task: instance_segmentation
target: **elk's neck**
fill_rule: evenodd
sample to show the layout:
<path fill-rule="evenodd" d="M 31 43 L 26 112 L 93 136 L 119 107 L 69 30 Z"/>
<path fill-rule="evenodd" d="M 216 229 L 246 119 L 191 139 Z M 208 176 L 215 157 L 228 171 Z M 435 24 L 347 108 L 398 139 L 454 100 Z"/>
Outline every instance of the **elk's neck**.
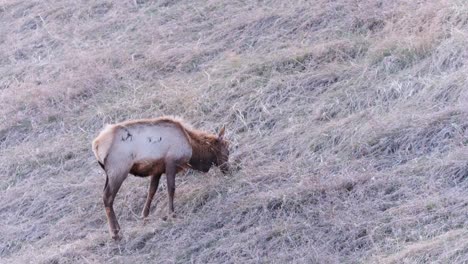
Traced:
<path fill-rule="evenodd" d="M 200 171 L 207 172 L 210 168 L 216 161 L 216 157 L 213 142 L 214 144 L 214 137 L 208 134 L 202 132 L 198 132 L 188 131 L 188 135 L 189 135 L 191 139 L 192 151 L 192 155 L 189 163 L 192 168 Z"/>

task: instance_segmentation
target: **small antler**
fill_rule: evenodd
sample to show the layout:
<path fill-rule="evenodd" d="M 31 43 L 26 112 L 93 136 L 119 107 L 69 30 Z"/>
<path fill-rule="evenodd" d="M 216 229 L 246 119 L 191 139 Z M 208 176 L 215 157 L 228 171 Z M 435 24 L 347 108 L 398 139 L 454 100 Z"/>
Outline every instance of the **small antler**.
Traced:
<path fill-rule="evenodd" d="M 223 139 L 225 132 L 225 126 L 224 124 L 220 130 L 219 135 L 218 134 L 219 139 Z"/>

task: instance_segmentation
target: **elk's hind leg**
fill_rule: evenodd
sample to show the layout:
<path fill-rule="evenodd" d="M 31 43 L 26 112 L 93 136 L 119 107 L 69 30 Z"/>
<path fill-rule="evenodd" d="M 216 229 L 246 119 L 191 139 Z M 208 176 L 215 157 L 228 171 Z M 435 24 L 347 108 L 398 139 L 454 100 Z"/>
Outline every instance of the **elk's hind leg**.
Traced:
<path fill-rule="evenodd" d="M 127 176 L 127 172 L 123 173 L 117 173 L 119 174 L 111 173 L 106 174 L 107 180 L 106 178 L 106 183 L 103 194 L 103 200 L 105 208 L 109 226 L 109 230 L 111 235 L 113 239 L 119 239 L 118 233 L 120 232 L 120 227 L 115 214 L 113 206 L 114 201 L 115 197 L 123 182 Z"/>
<path fill-rule="evenodd" d="M 142 213 L 142 217 L 145 218 L 149 215 L 150 208 L 151 206 L 152 200 L 158 188 L 159 183 L 162 172 L 151 176 L 151 180 L 150 183 L 147 197 Z"/>

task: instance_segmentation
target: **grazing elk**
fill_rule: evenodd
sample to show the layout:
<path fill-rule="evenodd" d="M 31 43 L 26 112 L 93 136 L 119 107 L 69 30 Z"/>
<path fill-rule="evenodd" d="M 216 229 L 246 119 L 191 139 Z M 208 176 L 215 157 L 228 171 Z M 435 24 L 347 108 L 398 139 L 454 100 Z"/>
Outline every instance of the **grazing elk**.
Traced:
<path fill-rule="evenodd" d="M 103 198 L 110 231 L 112 238 L 117 239 L 120 227 L 114 212 L 113 205 L 116 194 L 129 173 L 141 177 L 151 176 L 148 194 L 142 213 L 142 217 L 147 217 L 149 213 L 151 202 L 156 192 L 162 173 L 166 174 L 169 203 L 168 206 L 169 216 L 174 214 L 173 202 L 175 190 L 175 175 L 180 171 L 186 168 L 190 168 L 207 173 L 212 165 L 219 166 L 223 173 L 228 172 L 228 144 L 224 137 L 224 126 L 217 135 L 210 134 L 195 130 L 175 118 L 163 117 L 162 118 L 128 121 L 106 126 L 92 143 L 92 149 L 100 165 L 104 169 L 106 176 Z"/>

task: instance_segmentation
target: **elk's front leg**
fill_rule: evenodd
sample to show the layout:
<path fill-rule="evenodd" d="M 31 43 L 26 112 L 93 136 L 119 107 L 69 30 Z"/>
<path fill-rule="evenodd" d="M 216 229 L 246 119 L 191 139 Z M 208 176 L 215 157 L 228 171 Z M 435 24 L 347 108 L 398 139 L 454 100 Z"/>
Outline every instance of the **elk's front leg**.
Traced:
<path fill-rule="evenodd" d="M 151 179 L 150 183 L 147 197 L 142 213 L 142 217 L 145 218 L 149 215 L 150 208 L 151 206 L 152 200 L 158 188 L 159 182 L 161 175 L 162 174 L 151 175 Z"/>
<path fill-rule="evenodd" d="M 174 203 L 173 205 L 175 190 L 175 181 L 176 169 L 176 165 L 174 161 L 166 161 L 166 176 L 167 180 L 168 196 L 169 200 L 168 207 L 168 213 L 170 217 L 174 217 L 175 216 L 174 211 Z"/>

